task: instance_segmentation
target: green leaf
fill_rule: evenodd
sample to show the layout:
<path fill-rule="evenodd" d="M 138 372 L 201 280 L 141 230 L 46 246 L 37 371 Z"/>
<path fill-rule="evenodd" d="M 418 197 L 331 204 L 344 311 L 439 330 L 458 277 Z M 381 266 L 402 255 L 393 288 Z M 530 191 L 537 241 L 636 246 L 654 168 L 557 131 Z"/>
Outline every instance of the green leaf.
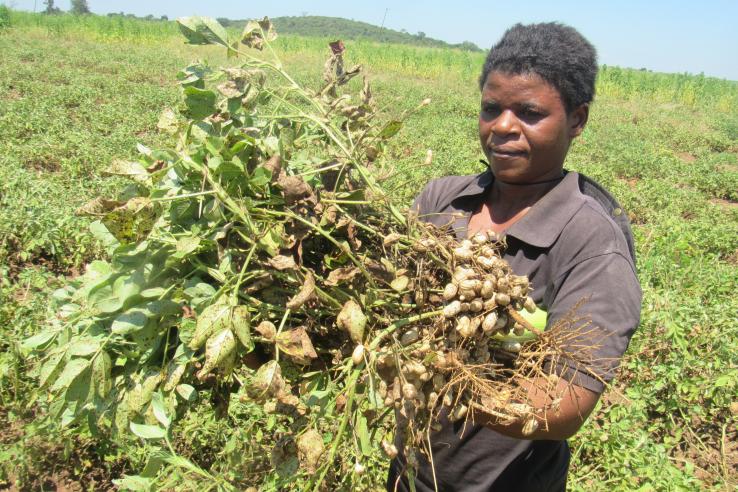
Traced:
<path fill-rule="evenodd" d="M 216 112 L 217 95 L 212 91 L 189 86 L 184 89 L 186 112 L 187 116 L 196 120 L 201 120 L 211 115 Z"/>
<path fill-rule="evenodd" d="M 250 326 L 251 322 L 250 313 L 246 306 L 239 305 L 233 308 L 231 314 L 231 326 L 232 330 L 247 352 L 251 352 L 254 348 L 254 343 L 251 337 Z"/>
<path fill-rule="evenodd" d="M 199 348 L 215 333 L 219 331 L 224 327 L 228 326 L 228 320 L 231 311 L 231 307 L 223 303 L 217 303 L 211 305 L 204 309 L 197 318 L 197 324 L 196 329 L 188 345 L 190 349 L 195 350 Z"/>
<path fill-rule="evenodd" d="M 116 479 L 112 480 L 113 484 L 117 486 L 119 490 L 123 491 L 140 492 L 150 492 L 154 490 L 154 478 L 148 478 L 137 475 L 124 475 L 122 479 Z"/>
<path fill-rule="evenodd" d="M 58 376 L 62 368 L 62 363 L 66 354 L 62 351 L 50 356 L 46 362 L 42 365 L 40 369 L 39 382 L 40 388 L 44 388 L 49 382 Z"/>
<path fill-rule="evenodd" d="M 195 278 L 188 281 L 187 286 L 184 291 L 185 295 L 191 299 L 193 305 L 201 304 L 211 300 L 215 295 L 217 291 L 212 285 L 202 282 L 199 278 Z"/>
<path fill-rule="evenodd" d="M 734 382 L 736 379 L 737 373 L 728 373 L 720 376 L 716 379 L 714 383 L 714 387 L 718 388 L 722 387 L 727 386 Z"/>
<path fill-rule="evenodd" d="M 151 301 L 141 305 L 141 310 L 146 313 L 149 317 L 174 315 L 181 314 L 182 308 L 180 304 L 167 299 Z"/>
<path fill-rule="evenodd" d="M 120 243 L 101 221 L 97 220 L 90 223 L 89 229 L 93 237 L 102 243 L 102 244 L 108 252 L 110 254 Z"/>
<path fill-rule="evenodd" d="M 255 169 L 249 181 L 250 181 L 251 185 L 257 187 L 262 187 L 271 182 L 272 177 L 272 173 L 270 170 L 263 167 L 259 167 Z"/>
<path fill-rule="evenodd" d="M 131 431 L 137 436 L 143 439 L 161 439 L 165 437 L 167 432 L 166 430 L 158 426 L 141 424 L 130 422 L 129 426 Z"/>
<path fill-rule="evenodd" d="M 122 308 L 123 302 L 120 297 L 114 294 L 112 285 L 107 285 L 96 290 L 90 295 L 89 300 L 91 305 L 102 313 L 107 313 L 105 314 L 113 313 Z"/>
<path fill-rule="evenodd" d="M 103 174 L 123 176 L 127 177 L 137 182 L 144 184 L 149 184 L 151 181 L 149 173 L 143 165 L 137 162 L 125 161 L 117 158 L 108 168 L 103 171 Z"/>
<path fill-rule="evenodd" d="M 371 456 L 374 451 L 371 441 L 366 417 L 363 413 L 359 413 L 357 417 L 356 428 L 356 432 L 358 437 L 360 450 L 364 456 Z"/>
<path fill-rule="evenodd" d="M 296 136 L 294 129 L 291 127 L 285 127 L 280 130 L 279 137 L 279 152 L 283 159 L 289 160 L 291 154 L 294 147 L 294 143 Z"/>
<path fill-rule="evenodd" d="M 387 123 L 380 132 L 379 135 L 380 138 L 387 139 L 391 138 L 399 132 L 403 125 L 401 121 L 394 120 Z"/>
<path fill-rule="evenodd" d="M 184 87 L 191 86 L 195 86 L 200 88 L 204 88 L 204 78 L 211 71 L 210 68 L 202 63 L 194 63 L 177 73 L 177 78 L 180 82 L 179 83 Z"/>
<path fill-rule="evenodd" d="M 176 253 L 173 255 L 179 258 L 183 258 L 188 255 L 196 251 L 197 251 L 201 241 L 199 237 L 195 236 L 188 236 L 190 235 L 181 237 L 177 240 L 176 247 Z"/>
<path fill-rule="evenodd" d="M 60 417 L 60 427 L 65 428 L 74 423 L 78 416 L 75 410 L 77 404 L 72 404 L 66 407 L 65 407 Z M 64 404 L 64 400 L 59 400 L 63 402 Z"/>
<path fill-rule="evenodd" d="M 162 393 L 156 392 L 152 397 L 151 405 L 153 413 L 158 422 L 162 424 L 165 428 L 169 428 L 171 422 L 167 414 L 163 399 Z"/>
<path fill-rule="evenodd" d="M 156 477 L 162 466 L 165 462 L 165 458 L 168 453 L 163 451 L 155 450 L 149 454 L 146 464 L 141 472 L 141 477 L 149 477 L 153 478 Z"/>
<path fill-rule="evenodd" d="M 140 330 L 145 326 L 148 319 L 147 314 L 141 310 L 137 309 L 125 312 L 116 317 L 111 326 L 111 331 L 116 334 L 123 335 Z"/>
<path fill-rule="evenodd" d="M 270 256 L 276 256 L 279 252 L 282 245 L 282 239 L 281 239 L 283 228 L 282 224 L 277 223 L 259 238 L 258 243 Z"/>
<path fill-rule="evenodd" d="M 75 358 L 77 359 L 72 359 L 67 363 L 58 379 L 54 383 L 50 389 L 52 393 L 69 387 L 75 379 L 86 369 L 90 366 L 90 361 L 83 358 Z"/>
<path fill-rule="evenodd" d="M 88 364 L 72 381 L 65 394 L 65 399 L 68 401 L 74 401 L 83 402 L 87 401 L 91 395 L 91 386 L 92 382 L 91 375 Z"/>
<path fill-rule="evenodd" d="M 112 288 L 113 294 L 119 297 L 122 303 L 126 302 L 130 299 L 139 294 L 145 285 L 145 279 L 142 271 L 138 270 L 131 275 L 124 275 L 117 278 L 113 284 Z"/>
<path fill-rule="evenodd" d="M 39 348 L 47 344 L 56 336 L 58 332 L 49 330 L 50 331 L 43 331 L 35 335 L 28 338 L 21 343 L 21 348 L 24 350 L 30 350 L 34 349 Z"/>
<path fill-rule="evenodd" d="M 91 377 L 93 386 L 96 394 L 103 398 L 105 398 L 112 388 L 111 372 L 112 368 L 112 358 L 104 351 L 93 360 Z"/>
<path fill-rule="evenodd" d="M 179 339 L 185 344 L 189 345 L 192 338 L 195 333 L 195 320 L 191 318 L 187 318 L 180 321 L 179 326 Z"/>
<path fill-rule="evenodd" d="M 144 298 L 151 298 L 160 297 L 166 293 L 167 289 L 160 287 L 145 289 L 138 294 Z"/>
<path fill-rule="evenodd" d="M 193 386 L 186 384 L 179 384 L 175 389 L 178 394 L 185 400 L 189 402 L 196 400 L 197 396 L 197 392 Z"/>
<path fill-rule="evenodd" d="M 90 263 L 86 268 L 84 276 L 86 280 L 93 281 L 101 281 L 105 279 L 110 276 L 113 271 L 111 264 L 105 261 L 99 260 L 95 260 Z"/>
<path fill-rule="evenodd" d="M 81 356 L 83 357 L 91 355 L 98 351 L 101 345 L 101 339 L 84 337 L 82 338 L 73 339 L 68 349 L 68 353 L 73 356 Z"/>
<path fill-rule="evenodd" d="M 177 23 L 181 32 L 187 39 L 190 44 L 202 45 L 207 44 L 219 44 L 228 47 L 228 36 L 224 27 L 213 18 L 202 16 L 192 16 L 190 17 L 182 17 L 177 19 Z"/>
<path fill-rule="evenodd" d="M 157 129 L 164 133 L 171 135 L 176 134 L 179 128 L 179 124 L 176 113 L 170 108 L 166 108 L 161 114 L 157 123 Z"/>

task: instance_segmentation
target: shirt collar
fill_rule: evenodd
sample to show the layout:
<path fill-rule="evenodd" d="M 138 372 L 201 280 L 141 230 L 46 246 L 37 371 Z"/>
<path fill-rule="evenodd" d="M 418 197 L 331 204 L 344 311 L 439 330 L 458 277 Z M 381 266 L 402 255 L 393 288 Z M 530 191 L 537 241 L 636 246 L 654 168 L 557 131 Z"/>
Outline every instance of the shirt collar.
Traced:
<path fill-rule="evenodd" d="M 584 203 L 584 197 L 579 189 L 578 179 L 579 175 L 575 172 L 566 172 L 564 179 L 539 200 L 522 218 L 509 227 L 505 233 L 535 247 L 548 248 L 554 243 L 567 224 Z M 458 194 L 457 198 L 485 194 L 494 179 L 490 169 L 478 175 L 467 187 Z"/>
<path fill-rule="evenodd" d="M 455 199 L 458 198 L 485 194 L 488 190 L 494 179 L 492 172 L 488 168 L 487 170 L 475 176 L 467 185 L 463 190 L 456 195 Z"/>

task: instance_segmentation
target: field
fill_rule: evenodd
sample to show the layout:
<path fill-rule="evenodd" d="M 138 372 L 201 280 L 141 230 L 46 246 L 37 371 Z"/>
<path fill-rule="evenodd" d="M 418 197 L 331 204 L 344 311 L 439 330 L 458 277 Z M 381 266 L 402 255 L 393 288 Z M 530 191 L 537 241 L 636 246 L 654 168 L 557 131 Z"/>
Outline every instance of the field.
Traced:
<path fill-rule="evenodd" d="M 639 275 L 644 293 L 642 320 L 621 367 L 620 375 L 571 444 L 573 453 L 570 483 L 571 490 L 734 490 L 738 485 L 738 302 L 734 292 L 738 281 L 738 83 L 699 76 L 652 73 L 603 66 L 588 127 L 571 149 L 566 167 L 595 178 L 618 198 L 632 220 L 636 240 Z M 136 159 L 136 142 L 153 148 L 170 143 L 156 128 L 161 110 L 178 104 L 177 71 L 198 57 L 214 65 L 229 63 L 217 50 L 184 45 L 173 24 L 125 19 L 54 17 L 10 12 L 10 26 L 0 28 L 0 242 L 0 487 L 22 490 L 100 490 L 110 487 L 110 479 L 140 472 L 147 461 L 147 447 L 97 443 L 90 437 L 41 423 L 33 361 L 20 349 L 20 341 L 38 331 L 48 316 L 49 296 L 66 278 L 79 275 L 88 261 L 104 256 L 104 249 L 88 231 L 89 220 L 74 215 L 76 208 L 100 193 L 113 196 L 123 182 L 99 174 L 114 158 Z M 359 41 L 347 45 L 348 64 L 361 63 L 370 74 L 376 99 L 392 116 L 430 96 L 432 103 L 410 119 L 386 153 L 397 172 L 390 183 L 408 203 L 426 181 L 439 175 L 480 172 L 476 124 L 478 105 L 477 75 L 485 55 L 455 50 L 386 45 Z M 196 415 L 181 424 L 175 447 L 222 482 L 236 481 L 239 451 L 233 445 L 232 427 L 248 420 L 198 420 Z M 328 39 L 282 37 L 275 44 L 290 72 L 309 87 L 319 82 Z M 384 459 L 378 452 L 371 461 L 365 482 L 367 488 L 383 483 Z M 194 472 L 181 471 L 169 478 L 185 489 Z M 432 167 L 421 166 L 428 148 L 435 152 Z"/>

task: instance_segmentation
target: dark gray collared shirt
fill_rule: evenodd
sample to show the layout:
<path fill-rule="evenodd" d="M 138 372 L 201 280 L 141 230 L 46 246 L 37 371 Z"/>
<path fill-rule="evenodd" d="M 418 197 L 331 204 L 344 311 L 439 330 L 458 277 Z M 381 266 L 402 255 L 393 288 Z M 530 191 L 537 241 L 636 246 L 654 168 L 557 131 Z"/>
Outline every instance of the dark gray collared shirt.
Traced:
<path fill-rule="evenodd" d="M 641 291 L 636 274 L 632 234 L 626 216 L 613 198 L 595 182 L 575 172 L 568 172 L 562 180 L 505 232 L 507 248 L 503 256 L 516 274 L 528 276 L 533 287 L 532 297 L 537 304 L 548 312 L 548 328 L 567 315 L 578 303 L 577 316 L 590 320 L 593 330 L 588 333 L 585 342 L 593 346 L 592 355 L 596 362 L 585 367 L 558 367 L 559 372 L 575 384 L 600 393 L 604 388 L 603 381 L 610 381 L 640 319 Z M 531 441 L 509 438 L 485 427 L 468 425 L 462 434 L 463 426 L 448 424 L 431 439 L 438 490 L 479 492 L 492 490 L 539 491 L 563 489 L 568 465 L 568 447 L 564 441 Z M 470 217 L 480 206 L 494 178 L 490 171 L 478 175 L 445 177 L 430 182 L 416 199 L 413 206 L 424 220 L 439 225 L 451 224 L 458 238 L 465 238 Z M 423 463 L 415 483 L 418 491 L 434 490 L 433 479 L 429 463 Z M 402 467 L 401 460 L 394 460 L 391 467 L 389 485 L 391 491 Z M 398 490 L 408 490 L 406 480 L 398 482 Z"/>

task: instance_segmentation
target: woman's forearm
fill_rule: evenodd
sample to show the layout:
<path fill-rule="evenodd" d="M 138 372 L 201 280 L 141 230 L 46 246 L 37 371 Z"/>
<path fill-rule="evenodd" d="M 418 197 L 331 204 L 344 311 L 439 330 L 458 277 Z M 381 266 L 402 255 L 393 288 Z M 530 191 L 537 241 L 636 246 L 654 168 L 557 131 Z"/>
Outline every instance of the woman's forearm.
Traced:
<path fill-rule="evenodd" d="M 541 389 L 547 386 L 543 381 L 533 381 L 527 382 L 528 398 L 539 425 L 532 433 L 524 434 L 525 417 L 518 418 L 512 423 L 500 423 L 499 419 L 478 409 L 474 410 L 473 415 L 474 421 L 504 435 L 515 438 L 533 440 L 565 440 L 573 436 L 580 428 L 594 408 L 599 398 L 600 394 L 580 386 L 573 385 L 563 379 L 559 379 L 556 388 L 551 392 Z M 560 398 L 560 404 L 551 406 L 553 402 Z"/>

